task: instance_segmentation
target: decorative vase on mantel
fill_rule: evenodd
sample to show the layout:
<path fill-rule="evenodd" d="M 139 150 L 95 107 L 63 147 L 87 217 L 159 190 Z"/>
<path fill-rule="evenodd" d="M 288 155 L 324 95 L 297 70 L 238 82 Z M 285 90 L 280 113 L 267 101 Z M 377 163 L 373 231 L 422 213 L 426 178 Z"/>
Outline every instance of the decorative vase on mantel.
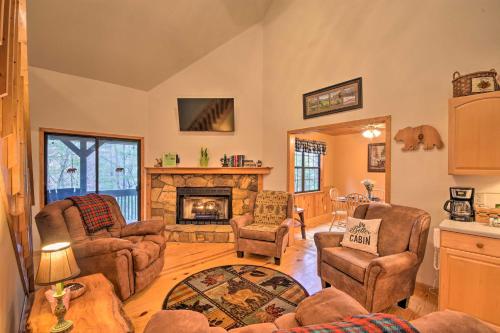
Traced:
<path fill-rule="evenodd" d="M 208 167 L 209 159 L 208 152 L 207 148 L 203 148 L 203 146 L 200 151 L 200 160 L 199 158 L 200 167 Z"/>

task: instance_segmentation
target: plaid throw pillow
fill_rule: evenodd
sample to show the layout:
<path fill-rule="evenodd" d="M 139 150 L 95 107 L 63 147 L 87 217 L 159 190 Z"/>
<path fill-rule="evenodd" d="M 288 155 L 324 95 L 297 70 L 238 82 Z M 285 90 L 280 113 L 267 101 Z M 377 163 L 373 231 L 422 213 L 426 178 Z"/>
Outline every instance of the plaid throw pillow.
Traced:
<path fill-rule="evenodd" d="M 72 196 L 67 198 L 73 202 L 79 211 L 85 228 L 88 233 L 94 233 L 102 229 L 112 226 L 114 223 L 110 208 L 106 201 L 99 195 L 93 193 L 83 196 Z"/>
<path fill-rule="evenodd" d="M 312 326 L 299 327 L 287 330 L 278 330 L 273 333 L 419 333 L 409 322 L 391 314 L 373 313 L 374 314 L 352 316 L 347 318 L 342 321 L 329 324 L 311 325 Z"/>

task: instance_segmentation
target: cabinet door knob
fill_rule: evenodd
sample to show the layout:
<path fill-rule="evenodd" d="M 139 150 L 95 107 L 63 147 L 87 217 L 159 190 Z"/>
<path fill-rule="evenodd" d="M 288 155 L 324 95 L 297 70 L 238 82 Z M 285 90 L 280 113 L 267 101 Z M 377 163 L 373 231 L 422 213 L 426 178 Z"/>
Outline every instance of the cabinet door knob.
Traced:
<path fill-rule="evenodd" d="M 476 243 L 477 248 L 482 249 L 484 246 L 484 244 L 480 243 Z"/>

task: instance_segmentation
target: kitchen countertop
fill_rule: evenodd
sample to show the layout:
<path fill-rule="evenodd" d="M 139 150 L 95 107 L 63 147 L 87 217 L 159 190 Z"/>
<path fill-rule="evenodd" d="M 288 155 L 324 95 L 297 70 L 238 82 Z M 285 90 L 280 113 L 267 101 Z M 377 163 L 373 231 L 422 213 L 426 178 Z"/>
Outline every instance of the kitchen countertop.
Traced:
<path fill-rule="evenodd" d="M 438 227 L 442 230 L 460 233 L 500 239 L 500 228 L 494 227 L 489 226 L 481 223 L 471 222 L 461 222 L 449 220 L 443 220 Z"/>

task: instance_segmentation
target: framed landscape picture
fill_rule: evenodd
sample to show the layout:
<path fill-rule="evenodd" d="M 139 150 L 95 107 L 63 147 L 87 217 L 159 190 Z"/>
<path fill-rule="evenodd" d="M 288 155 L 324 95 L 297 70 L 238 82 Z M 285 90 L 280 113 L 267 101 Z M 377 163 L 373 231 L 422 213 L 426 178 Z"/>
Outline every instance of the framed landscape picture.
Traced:
<path fill-rule="evenodd" d="M 386 152 L 386 143 L 374 143 L 372 144 L 368 144 L 368 172 L 385 172 Z"/>
<path fill-rule="evenodd" d="M 362 99 L 362 78 L 361 77 L 337 84 L 311 92 L 307 93 L 303 95 L 303 118 L 306 119 L 350 110 L 360 108 L 363 106 Z"/>

